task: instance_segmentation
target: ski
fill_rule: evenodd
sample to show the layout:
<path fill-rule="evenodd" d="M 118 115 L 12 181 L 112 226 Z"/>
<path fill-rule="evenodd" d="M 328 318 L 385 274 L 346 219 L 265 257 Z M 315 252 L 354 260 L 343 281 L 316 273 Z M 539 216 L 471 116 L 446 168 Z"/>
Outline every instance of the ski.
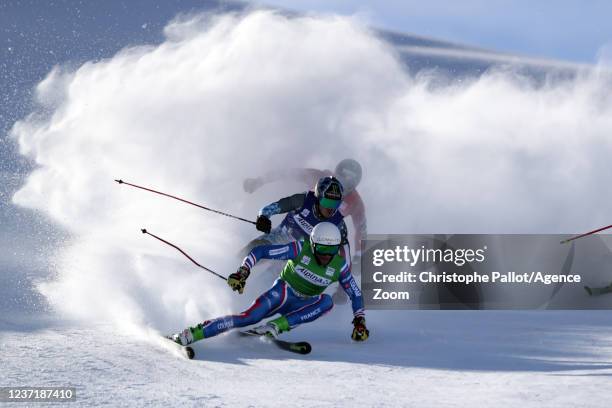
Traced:
<path fill-rule="evenodd" d="M 172 343 L 175 347 L 180 349 L 181 353 L 186 357 L 191 360 L 195 357 L 195 353 L 192 347 L 188 346 L 183 346 L 177 343 L 169 336 L 162 337 Z"/>
<path fill-rule="evenodd" d="M 251 330 L 241 331 L 239 332 L 241 336 L 245 336 L 264 338 L 268 340 L 279 348 L 287 351 L 299 354 L 305 355 L 310 353 L 312 349 L 310 343 L 304 341 L 296 342 L 292 342 L 278 339 L 268 336 L 257 333 Z"/>
<path fill-rule="evenodd" d="M 612 284 L 604 287 L 594 288 L 588 286 L 584 286 L 584 288 L 590 296 L 607 294 L 608 293 L 612 293 Z"/>

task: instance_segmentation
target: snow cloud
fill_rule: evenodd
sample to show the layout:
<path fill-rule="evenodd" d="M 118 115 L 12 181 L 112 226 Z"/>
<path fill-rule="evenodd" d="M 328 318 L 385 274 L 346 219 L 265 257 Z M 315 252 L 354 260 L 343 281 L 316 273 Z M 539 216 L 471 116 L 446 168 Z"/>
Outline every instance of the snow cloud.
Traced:
<path fill-rule="evenodd" d="M 258 234 L 252 226 L 113 182 L 117 178 L 148 186 L 254 220 L 259 207 L 305 187 L 292 183 L 269 185 L 252 195 L 242 192 L 243 178 L 286 167 L 332 168 L 345 157 L 358 158 L 365 170 L 360 190 L 366 202 L 370 233 L 452 232 L 533 233 L 576 232 L 610 222 L 612 135 L 611 77 L 597 70 L 579 75 L 576 79 L 538 84 L 510 70 L 495 70 L 476 79 L 439 87 L 435 74 L 411 76 L 391 49 L 353 19 L 336 17 L 287 17 L 263 10 L 243 15 L 182 16 L 165 27 L 166 41 L 157 46 L 129 47 L 110 59 L 87 63 L 75 70 L 55 70 L 37 87 L 40 109 L 15 125 L 12 132 L 22 152 L 38 165 L 12 200 L 19 205 L 39 210 L 70 233 L 72 239 L 58 248 L 57 277 L 40 288 L 58 310 L 92 320 L 146 323 L 165 332 L 243 307 L 273 281 L 273 275 L 253 273 L 244 296 L 232 293 L 223 281 L 194 267 L 175 250 L 139 233 L 142 227 L 182 246 L 200 262 L 227 276 L 238 266 L 237 250 Z"/>

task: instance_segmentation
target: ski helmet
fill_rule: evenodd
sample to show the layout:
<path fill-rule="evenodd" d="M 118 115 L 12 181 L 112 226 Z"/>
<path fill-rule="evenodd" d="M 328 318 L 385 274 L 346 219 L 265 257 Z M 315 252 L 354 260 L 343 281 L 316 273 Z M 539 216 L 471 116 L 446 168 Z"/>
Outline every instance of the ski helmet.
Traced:
<path fill-rule="evenodd" d="M 310 243 L 315 255 L 329 255 L 333 256 L 338 253 L 342 239 L 340 231 L 337 226 L 329 222 L 321 222 L 316 225 L 311 232 L 310 237 Z"/>
<path fill-rule="evenodd" d="M 356 188 L 360 181 L 362 177 L 362 169 L 360 164 L 356 160 L 352 159 L 344 159 L 338 163 L 335 169 L 335 176 L 340 180 L 342 184 L 345 189 L 346 193 L 350 193 Z"/>
<path fill-rule="evenodd" d="M 327 176 L 319 179 L 315 187 L 315 195 L 317 198 L 320 206 L 330 209 L 337 210 L 342 201 L 343 195 L 343 186 L 337 178 L 332 176 Z"/>

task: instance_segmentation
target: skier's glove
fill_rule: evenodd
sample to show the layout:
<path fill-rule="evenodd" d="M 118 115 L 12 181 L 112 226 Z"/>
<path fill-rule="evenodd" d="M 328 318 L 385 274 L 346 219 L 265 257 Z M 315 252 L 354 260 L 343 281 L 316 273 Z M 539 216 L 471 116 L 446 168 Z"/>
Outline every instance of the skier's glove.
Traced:
<path fill-rule="evenodd" d="M 245 266 L 241 266 L 235 273 L 230 274 L 227 280 L 228 285 L 233 289 L 231 290 L 238 291 L 240 295 L 243 293 L 246 281 L 250 273 L 249 269 Z"/>
<path fill-rule="evenodd" d="M 364 341 L 368 339 L 369 335 L 369 331 L 366 327 L 365 322 L 365 318 L 362 316 L 356 316 L 352 322 L 354 326 L 351 338 L 356 341 Z"/>
<path fill-rule="evenodd" d="M 248 193 L 252 193 L 256 191 L 258 189 L 264 184 L 262 179 L 258 177 L 259 178 L 246 178 L 243 183 L 243 187 L 244 191 Z"/>
<path fill-rule="evenodd" d="M 263 232 L 267 234 L 270 233 L 272 224 L 271 225 L 271 220 L 267 217 L 263 215 L 259 215 L 256 221 L 256 229 Z"/>

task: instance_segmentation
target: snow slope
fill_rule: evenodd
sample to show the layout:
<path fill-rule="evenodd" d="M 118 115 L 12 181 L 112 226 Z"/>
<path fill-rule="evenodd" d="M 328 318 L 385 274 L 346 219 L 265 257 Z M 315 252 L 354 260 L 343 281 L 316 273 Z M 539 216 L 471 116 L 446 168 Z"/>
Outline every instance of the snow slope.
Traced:
<path fill-rule="evenodd" d="M 109 404 L 113 406 L 305 406 L 353 406 L 538 407 L 608 407 L 610 402 L 605 391 L 612 375 L 612 319 L 607 312 L 371 312 L 368 317 L 373 337 L 365 344 L 350 342 L 347 307 L 337 307 L 330 315 L 311 325 L 300 328 L 290 334 L 290 338 L 311 340 L 313 351 L 309 356 L 297 356 L 277 349 L 256 339 L 238 337 L 230 333 L 195 345 L 196 359 L 190 362 L 144 336 L 142 341 L 104 325 L 86 326 L 47 321 L 36 327 L 25 327 L 22 323 L 1 322 L 2 385 L 77 386 L 78 406 Z"/>

